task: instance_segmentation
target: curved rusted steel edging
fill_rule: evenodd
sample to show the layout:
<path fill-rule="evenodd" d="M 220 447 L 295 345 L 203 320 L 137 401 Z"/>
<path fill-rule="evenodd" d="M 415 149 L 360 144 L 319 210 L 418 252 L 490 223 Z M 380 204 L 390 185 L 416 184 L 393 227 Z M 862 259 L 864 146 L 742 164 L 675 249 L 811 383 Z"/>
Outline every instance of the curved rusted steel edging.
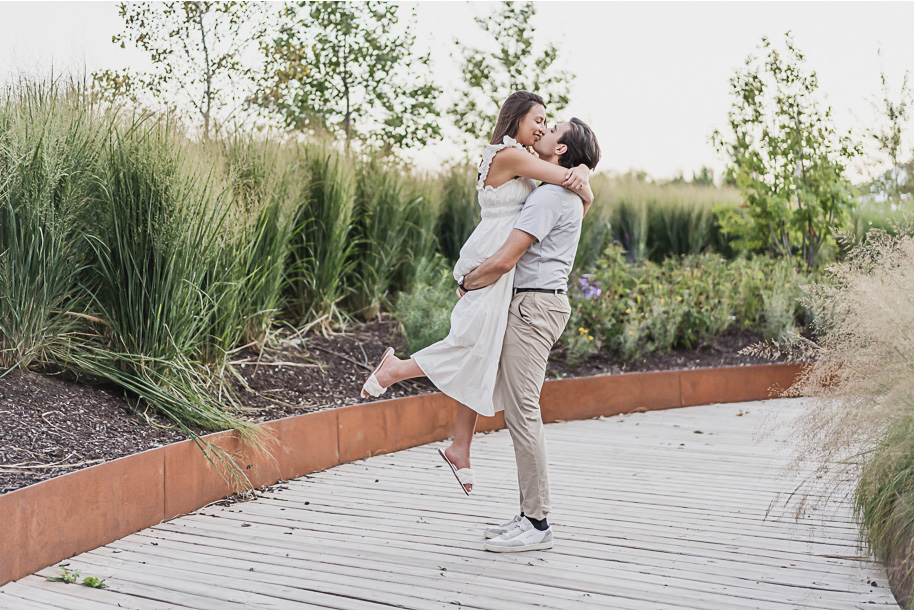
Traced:
<path fill-rule="evenodd" d="M 195 510 L 234 492 L 192 441 L 184 441 L 83 469 L 0 496 L 0 586 L 83 552 L 88 551 L 169 519 Z M 352 461 L 446 439 L 452 434 L 455 401 L 439 393 L 348 406 L 264 423 L 276 441 L 264 454 L 242 444 L 233 432 L 215 433 L 205 438 L 232 453 L 254 487 L 258 488 Z M 764 365 L 723 368 L 626 374 L 550 381 L 544 385 L 541 404 L 545 422 L 576 420 L 631 412 L 720 403 L 766 399 L 789 387 L 801 371 L 801 365 Z M 504 428 L 502 416 L 479 419 L 478 432 Z"/>

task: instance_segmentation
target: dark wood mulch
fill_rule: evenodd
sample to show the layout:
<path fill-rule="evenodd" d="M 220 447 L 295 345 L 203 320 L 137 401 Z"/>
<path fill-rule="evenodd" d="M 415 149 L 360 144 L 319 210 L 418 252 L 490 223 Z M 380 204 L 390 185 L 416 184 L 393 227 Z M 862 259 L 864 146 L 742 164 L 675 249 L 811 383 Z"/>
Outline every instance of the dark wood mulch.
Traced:
<path fill-rule="evenodd" d="M 15 371 L 0 379 L 0 494 L 99 463 L 185 439 L 184 433 L 148 410 L 137 409 L 137 402 L 116 388 L 91 386 L 59 376 Z M 251 408 L 245 415 L 259 422 L 364 401 L 357 397 L 363 380 L 387 345 L 395 347 L 400 355 L 406 355 L 405 343 L 392 320 L 367 323 L 328 338 L 310 335 L 304 342 L 285 343 L 283 350 L 247 351 L 232 357 L 238 376 L 230 378 L 242 404 Z M 650 355 L 626 364 L 615 355 L 597 354 L 573 369 L 563 362 L 560 351 L 554 352 L 548 368 L 549 379 L 598 374 L 743 365 L 764 362 L 736 354 L 739 349 L 760 339 L 754 336 L 736 335 L 719 339 L 715 345 Z M 435 391 L 426 378 L 395 385 L 384 398 L 403 396 Z"/>

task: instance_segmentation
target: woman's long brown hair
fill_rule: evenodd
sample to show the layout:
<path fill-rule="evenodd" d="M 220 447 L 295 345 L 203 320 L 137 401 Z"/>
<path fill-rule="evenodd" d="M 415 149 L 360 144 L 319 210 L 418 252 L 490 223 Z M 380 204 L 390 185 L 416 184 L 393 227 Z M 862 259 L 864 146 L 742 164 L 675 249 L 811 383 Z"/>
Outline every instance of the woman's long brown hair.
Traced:
<path fill-rule="evenodd" d="M 511 94 L 501 107 L 490 144 L 501 144 L 504 136 L 516 137 L 520 122 L 534 105 L 541 105 L 545 108 L 545 103 L 542 97 L 534 93 L 523 91 L 518 91 Z"/>

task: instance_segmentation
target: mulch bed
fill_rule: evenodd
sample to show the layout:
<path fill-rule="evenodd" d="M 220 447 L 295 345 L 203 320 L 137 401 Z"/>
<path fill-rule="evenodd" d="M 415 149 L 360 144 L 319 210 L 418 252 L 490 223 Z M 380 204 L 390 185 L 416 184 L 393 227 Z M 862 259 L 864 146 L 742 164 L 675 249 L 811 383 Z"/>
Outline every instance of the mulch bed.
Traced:
<path fill-rule="evenodd" d="M 61 376 L 15 371 L 0 379 L 0 494 L 89 466 L 185 439 L 184 433 L 114 387 L 92 386 Z M 387 346 L 395 346 L 399 355 L 406 355 L 405 343 L 394 322 L 387 320 L 364 324 L 328 338 L 309 335 L 304 341 L 286 342 L 282 350 L 246 351 L 233 356 L 232 363 L 239 376 L 230 378 L 242 404 L 250 408 L 245 415 L 259 422 L 365 401 L 357 397 L 364 378 Z M 561 352 L 553 351 L 547 371 L 548 379 L 632 372 L 758 364 L 768 361 L 738 355 L 736 351 L 760 339 L 752 335 L 733 335 L 718 340 L 715 345 L 646 356 L 627 364 L 613 354 L 597 354 L 574 368 L 563 362 Z M 384 398 L 412 395 L 435 391 L 425 378 L 396 384 Z"/>

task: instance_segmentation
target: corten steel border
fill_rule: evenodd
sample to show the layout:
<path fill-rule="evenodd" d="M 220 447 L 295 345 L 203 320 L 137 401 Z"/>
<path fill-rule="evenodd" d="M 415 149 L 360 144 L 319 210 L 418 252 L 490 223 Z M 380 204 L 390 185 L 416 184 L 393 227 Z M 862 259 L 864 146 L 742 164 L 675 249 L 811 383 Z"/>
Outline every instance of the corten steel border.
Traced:
<path fill-rule="evenodd" d="M 235 492 L 192 441 L 184 441 L 104 463 L 20 489 L 0 496 L 0 586 L 33 573 L 59 561 L 106 544 L 160 522 L 195 510 Z M 207 440 L 230 452 L 256 488 L 371 456 L 392 452 L 449 438 L 453 427 L 455 401 L 439 393 L 348 406 L 264 423 L 274 439 L 265 453 L 254 451 L 230 431 L 205 436 Z M 719 403 L 766 399 L 789 387 L 801 371 L 802 365 L 778 364 L 694 370 L 650 372 L 549 381 L 544 385 L 541 404 L 545 422 L 576 420 L 632 412 Z M 480 418 L 477 432 L 504 428 L 504 417 Z"/>

